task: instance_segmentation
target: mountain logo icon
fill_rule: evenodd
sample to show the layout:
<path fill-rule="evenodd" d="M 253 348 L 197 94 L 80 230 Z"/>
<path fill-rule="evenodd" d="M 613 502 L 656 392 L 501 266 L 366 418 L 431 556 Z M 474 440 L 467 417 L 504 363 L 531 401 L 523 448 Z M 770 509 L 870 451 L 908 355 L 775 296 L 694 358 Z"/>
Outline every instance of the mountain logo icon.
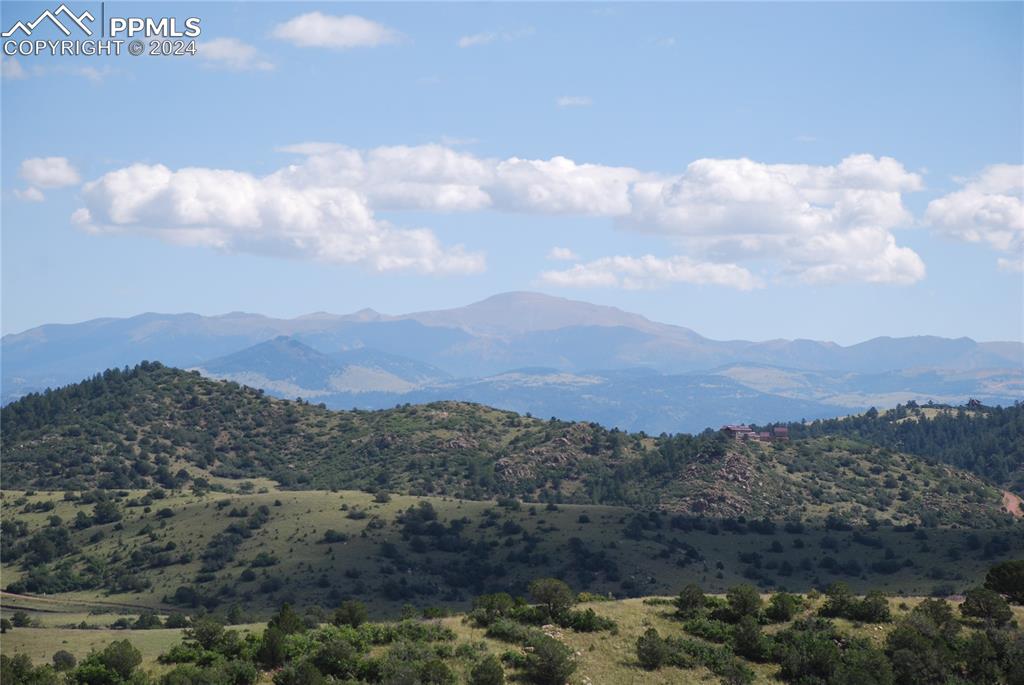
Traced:
<path fill-rule="evenodd" d="M 92 30 L 86 25 L 86 21 L 92 22 L 96 19 L 88 10 L 79 15 L 77 15 L 63 3 L 55 10 L 45 9 L 35 20 L 28 22 L 18 21 L 8 30 L 0 34 L 5 38 L 11 37 L 19 31 L 27 37 L 32 35 L 32 33 L 44 20 L 48 20 L 54 25 L 66 36 L 70 36 L 72 32 L 61 20 L 61 16 L 67 21 L 76 26 L 88 36 L 92 36 Z"/>

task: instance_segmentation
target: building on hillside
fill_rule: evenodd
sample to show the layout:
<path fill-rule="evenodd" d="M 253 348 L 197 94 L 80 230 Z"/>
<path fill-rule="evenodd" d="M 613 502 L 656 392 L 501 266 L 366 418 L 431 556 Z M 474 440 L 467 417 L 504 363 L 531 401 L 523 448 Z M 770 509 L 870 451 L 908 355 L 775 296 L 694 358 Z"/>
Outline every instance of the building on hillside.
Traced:
<path fill-rule="evenodd" d="M 750 426 L 743 424 L 729 424 L 720 428 L 721 432 L 738 441 L 757 441 L 762 442 L 785 441 L 789 440 L 788 428 L 784 426 L 776 426 L 770 431 L 754 431 Z"/>
<path fill-rule="evenodd" d="M 720 431 L 737 440 L 743 440 L 756 439 L 756 434 L 749 426 L 741 424 L 740 425 L 730 424 L 722 427 Z"/>

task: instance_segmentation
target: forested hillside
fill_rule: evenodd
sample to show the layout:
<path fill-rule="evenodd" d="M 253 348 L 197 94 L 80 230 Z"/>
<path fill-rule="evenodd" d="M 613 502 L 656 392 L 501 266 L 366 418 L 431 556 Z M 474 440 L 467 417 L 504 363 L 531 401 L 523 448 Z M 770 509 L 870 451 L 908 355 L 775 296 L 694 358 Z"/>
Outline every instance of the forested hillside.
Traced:
<path fill-rule="evenodd" d="M 945 463 L 973 472 L 1007 488 L 1019 492 L 1024 491 L 1024 404 L 1018 403 L 1004 408 L 983 406 L 957 407 L 922 406 L 912 402 L 881 413 L 873 408 L 864 414 L 836 419 L 815 421 L 809 424 L 789 423 L 790 433 L 795 437 L 842 436 L 856 438 L 868 443 L 919 456 L 929 461 Z"/>
<path fill-rule="evenodd" d="M 973 476 L 895 452 L 836 437 L 813 438 L 789 443 L 735 443 L 717 432 L 654 437 L 605 429 L 596 424 L 543 420 L 472 404 L 448 402 L 397 407 L 392 410 L 335 412 L 306 403 L 271 399 L 259 391 L 147 362 L 133 369 L 109 371 L 76 385 L 24 398 L 2 409 L 4 488 L 31 487 L 43 489 L 216 488 L 218 479 L 271 478 L 284 487 L 296 489 L 350 489 L 482 499 L 511 496 L 528 500 L 651 507 L 694 515 L 773 517 L 838 515 L 862 522 L 875 518 L 903 522 L 965 523 L 980 525 L 1000 516 L 1000 493 Z"/>

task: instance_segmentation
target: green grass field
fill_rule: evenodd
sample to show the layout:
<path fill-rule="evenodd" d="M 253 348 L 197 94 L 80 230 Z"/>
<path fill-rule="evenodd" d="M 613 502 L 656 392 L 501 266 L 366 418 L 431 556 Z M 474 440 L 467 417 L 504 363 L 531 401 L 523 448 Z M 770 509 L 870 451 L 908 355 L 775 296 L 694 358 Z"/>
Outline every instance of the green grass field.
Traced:
<path fill-rule="evenodd" d="M 661 685 L 716 682 L 716 677 L 705 668 L 685 669 L 667 667 L 651 672 L 641 670 L 636 655 L 636 641 L 648 628 L 655 627 L 663 636 L 684 635 L 680 621 L 675 619 L 672 605 L 649 603 L 640 597 L 626 600 L 594 602 L 577 605 L 580 609 L 592 608 L 598 615 L 613 619 L 618 627 L 612 632 L 581 633 L 557 628 L 548 631 L 575 652 L 579 667 L 569 682 L 573 685 L 628 685 L 634 683 Z M 115 640 L 129 639 L 141 652 L 144 660 L 142 668 L 154 674 L 166 672 L 170 667 L 156 662 L 156 657 L 181 640 L 183 631 L 170 629 L 140 630 L 78 629 L 53 627 L 53 623 L 45 622 L 43 627 L 18 628 L 0 637 L 0 651 L 5 654 L 27 653 L 36 663 L 47 663 L 55 650 L 68 650 L 79 659 Z M 459 614 L 440 620 L 455 632 L 457 642 L 482 643 L 490 653 L 499 654 L 513 648 L 509 644 L 488 638 L 483 629 L 474 627 Z M 848 635 L 867 638 L 881 646 L 894 623 L 864 624 L 836 618 L 836 625 Z M 890 605 L 895 621 L 904 616 L 921 601 L 920 597 L 890 598 Z M 755 674 L 757 683 L 776 683 L 777 665 L 749 663 Z M 80 617 L 82 605 L 69 602 L 67 614 L 50 607 L 65 620 Z M 245 624 L 230 627 L 243 633 L 262 631 L 264 624 Z M 799 617 L 813 615 L 820 606 L 822 599 L 809 601 Z M 1024 607 L 1013 607 L 1015 621 L 1024 625 Z M 765 633 L 778 632 L 786 627 L 789 623 L 766 626 Z M 269 675 L 260 682 L 270 682 Z"/>
<path fill-rule="evenodd" d="M 656 525 L 627 527 L 636 513 L 626 508 L 594 505 L 522 506 L 517 510 L 486 502 L 395 495 L 383 504 L 364 492 L 284 491 L 267 489 L 264 493 L 196 495 L 177 491 L 147 507 L 125 507 L 122 521 L 71 532 L 78 551 L 65 559 L 77 567 L 92 558 L 112 567 L 128 563 L 139 550 L 172 548 L 176 563 L 153 568 L 142 563 L 136 574 L 150 584 L 139 592 L 110 592 L 100 589 L 60 593 L 59 602 L 93 607 L 104 602 L 123 610 L 153 609 L 167 612 L 175 607 L 165 600 L 185 585 L 217 597 L 221 609 L 237 602 L 258 619 L 287 600 L 299 605 L 335 606 L 341 598 L 354 597 L 367 603 L 375 616 L 395 616 L 404 604 L 464 607 L 473 595 L 500 590 L 523 593 L 528 582 L 537 576 L 561 576 L 575 588 L 617 597 L 671 593 L 689 581 L 715 592 L 744 581 L 801 592 L 842 579 L 860 592 L 875 588 L 890 594 L 923 595 L 944 584 L 957 592 L 978 583 L 989 565 L 1024 548 L 1020 528 L 973 531 L 939 527 L 911 534 L 883 526 L 874 531 L 838 531 L 808 526 L 800 533 L 788 533 L 781 525 L 771 534 L 674 528 L 664 515 Z M 51 515 L 71 523 L 79 511 L 91 511 L 91 506 L 63 500 L 63 492 L 31 494 L 3 493 L 5 517 L 26 521 L 29 532 L 46 528 Z M 441 524 L 464 520 L 461 537 L 464 547 L 450 552 L 403 534 L 398 515 L 424 501 L 431 503 Z M 215 572 L 203 575 L 201 558 L 214 536 L 245 518 L 230 516 L 231 512 L 251 512 L 266 505 L 270 518 L 236 548 L 233 559 Z M 24 576 L 23 566 L 16 563 L 3 566 L 3 583 L 7 588 Z M 52 511 L 23 513 L 27 504 L 53 501 Z M 900 562 L 883 574 L 870 567 L 888 557 Z M 326 531 L 335 530 L 340 541 L 323 543 Z M 126 499 L 141 497 L 144 491 L 130 491 Z M 165 508 L 174 514 L 163 519 L 158 513 Z M 49 622 L 46 612 L 27 607 Z"/>

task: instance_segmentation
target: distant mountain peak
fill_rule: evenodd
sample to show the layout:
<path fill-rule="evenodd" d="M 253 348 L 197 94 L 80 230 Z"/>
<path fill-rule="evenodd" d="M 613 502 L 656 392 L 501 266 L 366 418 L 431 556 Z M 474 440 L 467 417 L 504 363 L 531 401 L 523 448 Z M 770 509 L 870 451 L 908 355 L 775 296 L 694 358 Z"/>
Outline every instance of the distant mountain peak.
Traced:
<path fill-rule="evenodd" d="M 676 337 L 700 337 L 694 332 L 685 328 L 653 322 L 641 315 L 627 312 L 612 306 L 601 305 L 528 291 L 513 291 L 494 295 L 462 307 L 413 313 L 400 317 L 414 320 L 425 325 L 455 327 L 479 335 L 488 335 L 500 337 L 579 326 L 624 327 Z"/>

